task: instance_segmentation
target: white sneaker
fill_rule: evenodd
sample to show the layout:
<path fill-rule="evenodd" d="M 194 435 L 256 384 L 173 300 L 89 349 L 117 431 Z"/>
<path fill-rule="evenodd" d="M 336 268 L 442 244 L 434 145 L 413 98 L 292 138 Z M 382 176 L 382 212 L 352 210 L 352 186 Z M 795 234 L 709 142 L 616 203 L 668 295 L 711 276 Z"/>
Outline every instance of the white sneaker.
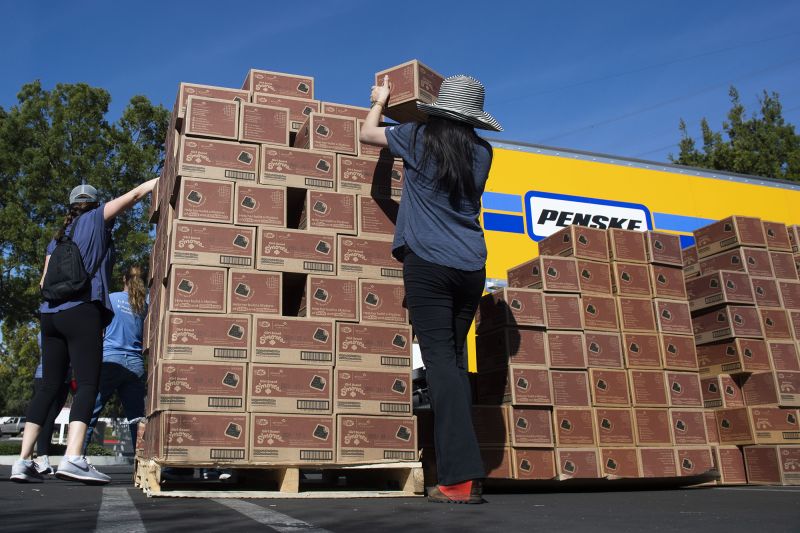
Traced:
<path fill-rule="evenodd" d="M 36 469 L 39 474 L 43 476 L 49 476 L 55 474 L 53 469 L 49 462 L 49 456 L 39 456 L 34 463 Z"/>
<path fill-rule="evenodd" d="M 41 483 L 44 481 L 44 477 L 38 472 L 36 463 L 32 461 L 28 462 L 18 458 L 13 465 L 10 480 L 21 483 Z"/>
<path fill-rule="evenodd" d="M 58 479 L 79 481 L 83 483 L 92 485 L 107 484 L 111 482 L 110 477 L 98 471 L 87 461 L 85 457 L 80 457 L 74 460 L 69 460 L 65 455 L 59 465 L 55 475 Z"/>

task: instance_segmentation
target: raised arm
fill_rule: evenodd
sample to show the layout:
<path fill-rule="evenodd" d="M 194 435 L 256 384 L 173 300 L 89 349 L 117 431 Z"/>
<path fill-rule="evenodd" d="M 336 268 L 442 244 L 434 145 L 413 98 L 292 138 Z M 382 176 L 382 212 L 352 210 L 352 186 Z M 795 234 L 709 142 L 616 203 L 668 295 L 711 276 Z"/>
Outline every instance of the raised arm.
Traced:
<path fill-rule="evenodd" d="M 379 126 L 380 118 L 385 107 L 389 97 L 390 89 L 387 75 L 384 77 L 382 85 L 372 87 L 371 100 L 371 108 L 366 118 L 361 130 L 360 137 L 361 142 L 383 147 L 387 147 L 388 143 L 385 132 L 385 128 Z"/>
<path fill-rule="evenodd" d="M 104 206 L 103 218 L 107 221 L 115 218 L 129 209 L 153 190 L 159 178 L 155 178 L 141 184 L 117 198 L 108 202 Z"/>

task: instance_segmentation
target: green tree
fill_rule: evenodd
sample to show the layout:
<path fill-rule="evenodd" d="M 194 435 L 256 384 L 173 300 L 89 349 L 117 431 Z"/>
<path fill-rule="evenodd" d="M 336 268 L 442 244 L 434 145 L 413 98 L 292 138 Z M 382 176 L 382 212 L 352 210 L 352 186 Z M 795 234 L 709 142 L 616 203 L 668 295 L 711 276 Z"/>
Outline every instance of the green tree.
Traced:
<path fill-rule="evenodd" d="M 760 113 L 748 117 L 735 87 L 731 87 L 729 91 L 731 106 L 721 132 L 713 131 L 705 117 L 701 121 L 702 148 L 698 148 L 694 139 L 689 135 L 685 121 L 681 119 L 679 127 L 681 133 L 680 152 L 677 157 L 670 155 L 670 161 L 679 164 L 758 176 L 800 181 L 800 138 L 793 125 L 785 121 L 782 114 L 782 107 L 777 93 L 764 91 L 759 98 Z"/>
<path fill-rule="evenodd" d="M 0 108 L 0 317 L 3 335 L 0 350 L 0 406 L 8 406 L 9 380 L 28 378 L 17 370 L 29 367 L 32 351 L 27 349 L 38 330 L 37 311 L 40 301 L 38 284 L 44 259 L 45 248 L 66 215 L 68 191 L 83 182 L 96 186 L 103 201 L 118 196 L 157 173 L 163 163 L 163 146 L 170 114 L 161 106 L 155 106 L 144 96 L 133 96 L 118 120 L 112 123 L 106 119 L 111 98 L 106 90 L 83 84 L 60 84 L 48 91 L 37 81 L 23 86 L 18 95 L 18 104 L 8 109 Z M 149 249 L 149 226 L 146 219 L 147 205 L 141 204 L 116 220 L 114 236 L 117 261 L 112 282 L 119 289 L 122 268 L 134 262 L 146 265 Z"/>

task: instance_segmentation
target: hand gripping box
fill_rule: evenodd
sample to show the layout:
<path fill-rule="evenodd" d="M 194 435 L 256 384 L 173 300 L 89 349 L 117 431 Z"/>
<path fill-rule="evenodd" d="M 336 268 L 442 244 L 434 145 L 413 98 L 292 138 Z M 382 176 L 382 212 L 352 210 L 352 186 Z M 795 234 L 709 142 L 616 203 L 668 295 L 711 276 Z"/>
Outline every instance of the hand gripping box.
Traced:
<path fill-rule="evenodd" d="M 416 441 L 417 428 L 416 417 L 392 417 L 370 416 L 337 415 L 337 428 L 336 432 L 337 442 L 336 457 L 337 463 L 371 463 L 409 461 L 414 461 L 418 460 Z"/>
<path fill-rule="evenodd" d="M 629 407 L 631 403 L 627 373 L 624 369 L 601 369 L 589 368 L 589 375 L 591 386 L 592 405 L 596 407 L 600 406 L 609 407 Z"/>
<path fill-rule="evenodd" d="M 794 281 L 798 281 L 798 271 L 794 256 L 790 253 L 786 252 L 782 252 L 770 251 L 770 257 L 775 278 L 780 279 Z"/>
<path fill-rule="evenodd" d="M 235 182 L 224 180 L 215 180 L 199 178 L 181 177 L 176 201 L 175 210 L 178 219 L 191 221 L 224 223 L 229 224 L 234 223 L 234 190 Z"/>
<path fill-rule="evenodd" d="M 781 308 L 775 308 L 759 307 L 758 310 L 760 316 L 765 337 L 768 341 L 793 340 L 794 338 L 791 324 L 788 312 Z"/>
<path fill-rule="evenodd" d="M 182 133 L 188 135 L 223 139 L 238 140 L 239 134 L 239 111 L 240 105 L 239 101 L 191 96 L 187 100 L 186 117 L 182 125 Z"/>
<path fill-rule="evenodd" d="M 721 409 L 716 412 L 717 427 L 722 444 L 746 445 L 751 444 L 797 444 L 800 440 L 800 427 L 798 423 L 798 409 L 791 409 L 775 407 L 745 407 L 733 409 Z"/>
<path fill-rule="evenodd" d="M 694 231 L 698 255 L 701 259 L 722 251 L 743 246 L 766 248 L 767 244 L 765 233 L 760 219 L 755 217 L 731 216 Z"/>
<path fill-rule="evenodd" d="M 692 245 L 683 249 L 682 252 L 683 264 L 684 262 L 683 271 L 684 277 L 687 279 L 695 277 L 701 274 L 696 246 Z"/>
<path fill-rule="evenodd" d="M 721 374 L 711 377 L 703 378 L 700 385 L 704 408 L 708 409 L 717 408 L 733 408 L 745 406 L 744 396 L 739 383 L 732 376 L 725 374 Z"/>
<path fill-rule="evenodd" d="M 240 269 L 228 269 L 227 296 L 227 312 L 236 313 L 280 316 L 282 311 L 282 274 L 278 272 L 268 272 Z"/>
<path fill-rule="evenodd" d="M 260 147 L 258 145 L 244 144 L 228 141 L 181 136 L 177 174 L 183 178 L 190 177 L 242 181 L 254 183 L 257 177 Z"/>
<path fill-rule="evenodd" d="M 580 293 L 580 288 L 576 260 L 573 258 L 541 256 L 519 265 L 508 270 L 507 275 L 509 287 L 520 288 L 532 288 L 541 289 L 547 292 L 570 293 Z"/>
<path fill-rule="evenodd" d="M 507 326 L 528 326 L 543 327 L 547 325 L 542 291 L 533 289 L 524 289 L 502 288 L 491 292 L 483 296 L 480 302 L 475 319 L 476 330 L 479 335 L 497 328 Z"/>
<path fill-rule="evenodd" d="M 358 210 L 357 208 L 358 218 L 357 224 L 358 230 L 358 235 L 362 237 L 373 237 L 388 238 L 394 236 L 397 218 L 399 210 L 399 204 L 396 200 L 387 198 L 377 198 L 367 195 L 358 195 L 357 198 Z"/>
<path fill-rule="evenodd" d="M 227 312 L 227 268 L 171 265 L 168 276 L 169 288 L 167 309 L 171 311 L 192 312 L 223 313 Z"/>
<path fill-rule="evenodd" d="M 594 425 L 594 414 L 592 408 L 570 408 L 556 407 L 553 413 L 553 417 L 555 428 L 555 439 L 557 447 L 576 446 L 586 446 L 591 447 L 596 445 Z"/>
<path fill-rule="evenodd" d="M 294 187 L 319 190 L 336 190 L 336 155 L 328 152 L 314 151 L 306 149 L 288 148 L 263 145 L 261 149 L 261 163 L 259 177 L 259 183 L 267 185 Z"/>
<path fill-rule="evenodd" d="M 747 481 L 751 484 L 778 485 L 800 485 L 800 446 L 794 445 L 786 445 L 784 446 L 748 446 L 743 448 L 745 466 L 747 473 Z"/>
<path fill-rule="evenodd" d="M 787 252 L 792 252 L 792 247 L 787 226 L 780 222 L 776 222 L 762 221 L 767 248 L 772 251 Z"/>
<path fill-rule="evenodd" d="M 255 253 L 255 228 L 251 227 L 183 221 L 177 220 L 173 222 L 172 234 L 170 239 L 169 262 L 186 265 L 220 266 L 231 267 L 252 267 Z"/>
<path fill-rule="evenodd" d="M 292 146 L 298 148 L 323 151 L 356 156 L 357 152 L 356 122 L 354 118 L 312 112 L 306 121 L 297 133 Z"/>
<path fill-rule="evenodd" d="M 652 446 L 673 446 L 673 441 L 670 416 L 668 409 L 640 408 L 633 408 L 634 432 L 637 446 L 651 447 Z"/>
<path fill-rule="evenodd" d="M 609 262 L 609 251 L 607 237 L 604 230 L 582 226 L 572 225 L 564 228 L 546 238 L 538 243 L 540 255 L 548 255 L 573 256 L 579 259 L 585 259 L 603 262 Z"/>
<path fill-rule="evenodd" d="M 669 399 L 667 393 L 666 376 L 662 370 L 647 370 L 629 369 L 628 376 L 631 390 L 632 406 L 667 407 L 669 404 Z"/>
<path fill-rule="evenodd" d="M 623 333 L 631 332 L 644 333 L 656 333 L 657 329 L 656 320 L 653 303 L 649 298 L 617 297 L 618 314 L 620 323 L 620 328 Z"/>
<path fill-rule="evenodd" d="M 593 410 L 596 434 L 596 441 L 599 446 L 633 446 L 635 442 L 633 426 L 632 411 L 630 408 L 619 408 L 595 407 Z"/>
<path fill-rule="evenodd" d="M 237 363 L 227 362 L 223 363 L 195 361 L 189 362 L 161 360 L 156 366 L 156 389 L 151 391 L 154 396 L 154 410 L 229 412 L 245 412 L 245 388 L 247 381 L 247 363 Z"/>
<path fill-rule="evenodd" d="M 742 372 L 767 371 L 771 369 L 768 345 L 764 340 L 757 339 L 735 338 L 725 341 L 697 346 L 697 357 L 700 375 L 731 374 Z"/>
<path fill-rule="evenodd" d="M 185 313 L 167 312 L 164 321 L 162 358 L 166 360 L 215 361 L 248 361 L 250 349 L 251 319 L 250 315 Z"/>
<path fill-rule="evenodd" d="M 586 329 L 615 332 L 619 331 L 619 324 L 616 300 L 613 296 L 591 295 L 583 295 L 581 299 L 581 311 L 583 324 Z M 549 296 L 545 295 L 546 302 Z"/>
<path fill-rule="evenodd" d="M 473 405 L 471 410 L 472 416 L 472 423 L 476 437 L 480 446 L 485 447 L 495 446 L 502 447 L 510 446 L 511 439 L 509 428 L 509 414 L 510 406 L 492 405 L 487 406 Z M 418 423 L 420 427 L 420 435 L 423 431 L 423 427 L 421 419 Z M 550 442 L 552 447 L 552 427 L 550 430 Z M 431 424 L 431 430 L 434 430 Z"/>
<path fill-rule="evenodd" d="M 611 265 L 613 274 L 612 279 L 613 292 L 618 295 L 630 297 L 641 297 L 650 298 L 653 293 L 650 278 L 650 270 L 647 264 L 625 263 L 614 261 Z"/>
<path fill-rule="evenodd" d="M 320 233 L 356 235 L 357 231 L 357 215 L 356 196 L 352 194 L 339 193 L 327 191 L 306 190 L 301 192 L 299 198 L 301 207 L 297 216 L 291 223 L 297 222 L 297 228 Z M 293 200 L 299 195 L 289 194 L 289 198 Z"/>
<path fill-rule="evenodd" d="M 698 361 L 696 347 L 694 343 L 694 337 L 690 335 L 659 334 L 662 350 L 663 364 L 663 368 L 671 370 L 698 371 Z"/>
<path fill-rule="evenodd" d="M 270 226 L 282 229 L 286 227 L 287 219 L 287 200 L 286 189 L 282 187 L 259 185 L 241 182 L 236 184 L 234 200 L 233 222 L 240 225 L 263 226 Z"/>
<path fill-rule="evenodd" d="M 661 343 L 658 335 L 654 333 L 622 333 L 623 351 L 625 359 L 625 367 L 629 369 L 660 369 L 662 366 Z"/>
<path fill-rule="evenodd" d="M 399 122 L 424 121 L 426 117 L 425 113 L 418 110 L 416 102 L 431 103 L 436 100 L 444 77 L 417 60 L 407 62 L 376 73 L 375 78 L 375 85 L 383 85 L 384 77 L 388 76 L 391 93 L 387 108 L 383 110 L 387 117 Z"/>
<path fill-rule="evenodd" d="M 695 340 L 698 345 L 710 343 L 737 337 L 758 338 L 763 339 L 764 336 L 759 314 L 755 307 L 725 305 L 723 308 L 707 310 L 692 318 Z"/>
<path fill-rule="evenodd" d="M 178 94 L 175 106 L 177 113 L 177 118 L 181 119 L 185 117 L 186 113 L 186 107 L 190 96 L 209 98 L 242 102 L 248 102 L 250 98 L 248 91 L 230 88 L 204 85 L 182 82 L 179 86 Z"/>
<path fill-rule="evenodd" d="M 477 370 L 481 373 L 505 368 L 510 364 L 520 364 L 544 367 L 548 366 L 548 333 L 540 329 L 506 327 L 493 330 L 476 337 L 476 354 Z M 572 334 L 581 335 L 576 332 L 568 332 Z"/>
<path fill-rule="evenodd" d="M 686 282 L 687 295 L 691 312 L 698 311 L 723 304 L 736 304 L 753 305 L 755 300 L 749 276 L 745 272 L 731 271 L 717 271 L 691 279 Z"/>
<path fill-rule="evenodd" d="M 701 409 L 679 408 L 677 409 L 670 409 L 670 416 L 673 440 L 676 446 L 695 445 L 705 445 L 708 443 L 707 436 L 705 411 Z"/>
<path fill-rule="evenodd" d="M 333 319 L 347 321 L 355 321 L 359 320 L 358 309 L 358 285 L 357 280 L 326 276 L 309 275 L 305 281 L 299 315 L 315 318 Z"/>
<path fill-rule="evenodd" d="M 616 228 L 611 228 L 607 232 L 610 256 L 610 260 L 631 263 L 647 263 L 647 249 L 645 233 L 640 231 L 627 230 Z"/>
<path fill-rule="evenodd" d="M 389 157 L 376 158 L 370 157 L 362 157 L 340 154 L 337 158 L 337 187 L 339 191 L 377 198 L 382 198 L 400 200 L 402 193 L 404 175 L 403 162 Z"/>
<path fill-rule="evenodd" d="M 253 315 L 252 363 L 260 363 L 321 366 L 334 366 L 335 329 L 333 320 Z"/>
<path fill-rule="evenodd" d="M 264 227 L 259 227 L 256 254 L 256 267 L 260 270 L 274 270 L 329 275 L 336 275 L 336 236 L 301 230 L 293 230 Z"/>
<path fill-rule="evenodd" d="M 588 364 L 583 333 L 575 331 L 546 331 L 547 362 L 547 366 L 554 369 L 586 369 Z"/>
<path fill-rule="evenodd" d="M 544 293 L 543 299 L 546 324 L 549 329 L 574 330 L 584 330 L 584 314 L 580 297 L 576 294 L 560 294 Z M 595 303 L 586 304 L 597 317 L 595 329 L 606 329 L 613 319 L 606 301 L 601 303 L 602 296 L 593 296 Z M 511 304 L 512 310 L 514 305 L 512 300 Z M 602 320 L 599 316 L 602 311 Z"/>
<path fill-rule="evenodd" d="M 701 391 L 700 382 L 698 374 L 694 372 L 683 372 L 665 371 L 665 377 L 667 386 L 669 393 L 670 407 L 703 407 L 703 399 Z"/>
<path fill-rule="evenodd" d="M 649 265 L 651 280 L 651 285 L 653 289 L 653 294 L 655 298 L 668 299 L 683 301 L 687 301 L 686 283 L 684 277 L 683 271 L 680 267 L 659 265 Z"/>
<path fill-rule="evenodd" d="M 771 362 L 772 368 L 777 371 L 800 371 L 800 343 L 796 343 L 791 341 L 771 341 L 767 343 L 769 354 L 769 362 Z M 761 368 L 760 370 L 768 371 L 771 368 Z"/>
<path fill-rule="evenodd" d="M 719 253 L 699 260 L 700 268 L 702 274 L 707 274 L 715 271 L 724 270 L 730 270 L 747 272 L 751 276 L 775 277 L 769 252 L 765 249 L 761 248 L 737 248 Z"/>
<path fill-rule="evenodd" d="M 358 315 L 361 322 L 366 324 L 367 322 L 409 324 L 408 309 L 404 306 L 405 298 L 404 284 L 400 281 L 382 280 L 363 280 L 358 280 Z"/>
<path fill-rule="evenodd" d="M 659 332 L 663 334 L 686 335 L 692 335 L 693 331 L 691 313 L 687 301 L 666 300 L 656 298 L 654 304 Z"/>
<path fill-rule="evenodd" d="M 336 365 L 343 365 L 353 368 L 376 369 L 410 369 L 412 356 L 411 330 L 410 326 L 395 324 L 357 324 L 338 322 L 336 326 Z"/>
<path fill-rule="evenodd" d="M 154 415 L 148 422 L 147 440 L 152 439 L 147 447 L 150 452 L 148 456 L 166 465 L 197 465 L 202 464 L 225 465 L 243 465 L 248 461 L 249 422 L 247 413 L 222 413 L 163 411 Z"/>
<path fill-rule="evenodd" d="M 716 483 L 720 485 L 742 485 L 748 482 L 745 468 L 742 448 L 737 446 L 714 446 L 712 449 L 715 465 L 720 474 L 720 478 Z"/>
<path fill-rule="evenodd" d="M 612 448 L 599 448 L 602 472 L 603 476 L 610 479 L 629 478 L 637 478 L 641 477 L 641 472 L 638 455 L 636 449 L 631 447 L 616 447 Z"/>
<path fill-rule="evenodd" d="M 316 367 L 251 363 L 248 373 L 247 411 L 262 413 L 289 413 L 330 414 L 332 410 L 332 390 L 333 378 L 331 368 L 322 366 Z"/>
<path fill-rule="evenodd" d="M 339 235 L 338 240 L 338 253 L 337 260 L 339 276 L 355 278 L 384 279 L 402 279 L 402 264 L 392 254 L 392 240 L 388 238 L 384 239 L 373 238 L 369 239 L 344 235 Z"/>
<path fill-rule="evenodd" d="M 410 369 L 372 369 L 350 368 L 337 366 L 334 370 L 334 411 L 339 414 L 385 415 L 392 416 L 410 416 L 412 412 L 411 395 L 412 391 Z"/>
<path fill-rule="evenodd" d="M 773 405 L 778 405 L 782 407 L 800 407 L 800 372 L 790 371 L 774 371 L 754 373 L 742 378 L 741 386 L 746 406 Z"/>
<path fill-rule="evenodd" d="M 589 478 L 598 478 L 601 476 L 599 463 L 600 461 L 598 449 L 589 447 L 590 448 L 556 448 L 556 460 L 557 474 L 559 480 Z"/>
<path fill-rule="evenodd" d="M 320 112 L 320 102 L 316 100 L 286 96 L 281 96 L 272 94 L 254 93 L 251 100 L 255 104 L 287 109 L 289 113 L 289 128 L 291 132 L 297 132 L 302 126 L 312 112 Z"/>
<path fill-rule="evenodd" d="M 751 285 L 753 292 L 755 304 L 760 307 L 781 307 L 783 306 L 777 280 L 773 278 L 758 277 L 754 276 L 749 276 Z"/>
<path fill-rule="evenodd" d="M 512 407 L 507 407 L 507 413 L 511 439 L 510 442 L 513 447 L 550 447 L 554 446 L 553 421 L 552 411 L 548 408 Z"/>
<path fill-rule="evenodd" d="M 587 363 L 589 368 L 624 368 L 622 341 L 620 333 L 595 331 L 588 330 L 584 332 L 584 342 L 587 355 Z"/>
<path fill-rule="evenodd" d="M 591 400 L 589 382 L 589 374 L 585 371 L 570 371 L 550 370 L 550 378 L 552 383 L 553 395 L 553 403 L 555 406 L 576 407 L 591 407 Z"/>
<path fill-rule="evenodd" d="M 554 452 L 553 449 L 542 449 L 512 448 L 511 451 L 513 467 L 513 476 L 515 479 L 528 480 L 550 480 L 556 477 Z"/>
<path fill-rule="evenodd" d="M 263 105 L 252 103 L 242 103 L 240 107 L 239 126 L 239 141 L 260 144 L 269 144 L 283 146 L 289 146 L 290 120 L 290 113 L 288 108 Z"/>
<path fill-rule="evenodd" d="M 320 415 L 270 414 L 250 413 L 250 457 L 249 464 L 261 464 L 265 465 L 284 464 L 294 465 L 303 464 L 309 465 L 334 463 L 335 442 L 336 444 L 334 416 Z"/>
<path fill-rule="evenodd" d="M 670 266 L 683 267 L 682 252 L 680 238 L 678 235 L 654 231 L 646 231 L 646 246 L 648 258 L 648 262 L 652 264 L 657 264 Z"/>
<path fill-rule="evenodd" d="M 608 263 L 581 259 L 577 259 L 577 267 L 581 294 L 590 294 L 613 295 L 610 265 Z"/>
<path fill-rule="evenodd" d="M 678 467 L 676 462 L 675 449 L 668 446 L 668 448 L 639 448 L 637 451 L 640 461 L 642 478 L 665 478 L 678 476 Z"/>
<path fill-rule="evenodd" d="M 247 91 L 253 95 L 263 94 L 285 96 L 308 99 L 313 99 L 314 95 L 314 78 L 309 76 L 274 72 L 256 69 L 250 69 L 242 85 L 242 90 Z"/>
<path fill-rule="evenodd" d="M 484 404 L 492 404 L 509 403 L 519 406 L 553 406 L 553 390 L 550 375 L 550 371 L 545 368 L 514 364 L 507 367 L 492 371 L 479 373 L 477 377 L 476 395 L 479 403 Z"/>
<path fill-rule="evenodd" d="M 792 281 L 778 280 L 778 287 L 781 297 L 782 306 L 788 310 L 800 310 L 800 281 Z"/>

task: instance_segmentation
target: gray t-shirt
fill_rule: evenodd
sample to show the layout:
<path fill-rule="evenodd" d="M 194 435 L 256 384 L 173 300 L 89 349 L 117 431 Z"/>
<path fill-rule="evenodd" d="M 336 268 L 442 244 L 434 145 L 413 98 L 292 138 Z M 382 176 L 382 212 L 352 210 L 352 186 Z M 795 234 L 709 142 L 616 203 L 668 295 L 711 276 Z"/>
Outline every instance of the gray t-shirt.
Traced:
<path fill-rule="evenodd" d="M 485 265 L 487 254 L 483 231 L 479 221 L 481 205 L 479 199 L 473 203 L 464 199 L 458 209 L 454 209 L 449 200 L 449 192 L 436 189 L 436 162 L 432 160 L 422 169 L 424 125 L 406 123 L 386 128 L 386 134 L 390 152 L 396 157 L 402 158 L 404 163 L 404 184 L 397 219 L 393 248 L 393 253 L 400 258 L 400 250 L 406 245 L 421 258 L 433 263 L 467 271 L 481 270 Z M 488 142 L 479 139 L 474 145 L 473 168 L 476 189 L 481 195 L 484 190 L 492 160 L 492 149 Z"/>

